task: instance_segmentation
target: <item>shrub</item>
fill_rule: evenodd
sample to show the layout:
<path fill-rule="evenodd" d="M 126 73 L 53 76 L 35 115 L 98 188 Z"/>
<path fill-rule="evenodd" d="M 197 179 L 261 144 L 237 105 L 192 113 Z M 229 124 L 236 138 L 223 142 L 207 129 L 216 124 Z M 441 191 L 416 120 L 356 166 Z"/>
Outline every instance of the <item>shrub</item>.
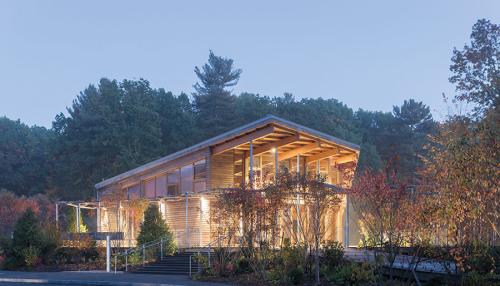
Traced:
<path fill-rule="evenodd" d="M 357 264 L 359 263 L 345 263 L 335 271 L 329 272 L 326 277 L 327 281 L 343 285 L 367 285 L 373 282 L 375 278 L 374 269 L 372 265 L 365 263 Z"/>
<path fill-rule="evenodd" d="M 23 261 L 26 266 L 30 268 L 39 264 L 40 260 L 40 251 L 37 247 L 33 246 L 30 245 L 30 246 L 22 250 L 21 254 L 24 260 L 25 261 Z"/>
<path fill-rule="evenodd" d="M 303 268 L 301 267 L 297 267 L 289 270 L 287 274 L 288 278 L 288 282 L 289 282 L 295 285 L 301 284 L 304 280 L 305 277 Z"/>
<path fill-rule="evenodd" d="M 340 266 L 344 260 L 344 249 L 342 243 L 341 243 L 337 241 L 329 241 L 325 243 L 324 249 L 323 264 L 328 268 L 330 269 L 334 269 Z"/>
<path fill-rule="evenodd" d="M 142 244 L 164 238 L 164 244 L 163 249 L 165 254 L 172 254 L 175 252 L 176 248 L 173 236 L 173 233 L 172 233 L 162 217 L 160 212 L 158 206 L 154 205 L 150 205 L 146 210 L 144 214 L 144 221 L 141 225 L 140 232 L 137 239 L 138 243 Z"/>
<path fill-rule="evenodd" d="M 472 249 L 471 254 L 467 262 L 467 269 L 481 275 L 485 275 L 489 273 L 493 273 L 495 270 L 495 260 L 493 256 L 490 248 L 486 245 L 479 242 L 477 242 L 472 245 Z"/>
<path fill-rule="evenodd" d="M 236 264 L 237 266 L 236 273 L 240 274 L 243 273 L 248 273 L 252 271 L 252 270 L 249 260 L 244 257 L 242 257 L 238 259 Z"/>
<path fill-rule="evenodd" d="M 135 251 L 129 254 L 127 260 L 128 258 L 128 264 L 132 265 L 133 266 L 137 265 L 142 264 L 142 258 L 140 254 L 140 253 Z"/>
<path fill-rule="evenodd" d="M 78 231 L 76 224 L 77 219 L 76 216 L 76 212 L 75 208 L 68 208 L 66 212 L 67 220 L 67 232 L 71 233 L 75 233 L 79 232 L 81 233 L 85 233 L 89 232 L 87 227 L 84 223 L 81 211 L 80 209 L 80 230 Z"/>
<path fill-rule="evenodd" d="M 5 263 L 5 268 L 14 269 L 22 266 L 26 266 L 30 267 L 34 266 L 40 262 L 42 257 L 44 257 L 54 249 L 55 245 L 50 238 L 48 238 L 42 230 L 39 222 L 31 208 L 28 208 L 17 222 L 15 228 L 13 235 L 13 239 L 11 242 L 5 241 L 2 242 L 4 250 L 8 258 Z"/>

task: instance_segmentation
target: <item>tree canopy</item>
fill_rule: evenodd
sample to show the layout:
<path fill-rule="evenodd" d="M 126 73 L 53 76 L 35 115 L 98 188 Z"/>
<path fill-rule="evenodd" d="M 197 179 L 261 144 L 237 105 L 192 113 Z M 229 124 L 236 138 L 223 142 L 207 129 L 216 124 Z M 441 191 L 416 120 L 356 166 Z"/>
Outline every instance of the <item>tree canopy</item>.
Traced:
<path fill-rule="evenodd" d="M 120 81 L 102 78 L 97 85 L 90 84 L 76 98 L 66 112 L 57 115 L 50 130 L 37 127 L 28 127 L 20 122 L 2 118 L 0 122 L 0 128 L 6 132 L 0 132 L 0 153 L 5 159 L 6 164 L 0 165 L 0 187 L 21 194 L 31 194 L 45 192 L 62 199 L 88 199 L 96 196 L 94 186 L 97 182 L 192 145 L 206 139 L 269 114 L 273 114 L 323 132 L 361 145 L 362 150 L 359 165 L 360 170 L 368 169 L 379 170 L 388 161 L 398 161 L 402 176 L 414 176 L 421 163 L 418 156 L 427 142 L 427 135 L 433 132 L 435 124 L 426 104 L 410 99 L 395 105 L 393 112 L 354 110 L 336 99 L 319 97 L 297 99 L 290 93 L 274 97 L 244 92 L 238 95 L 231 90 L 237 83 L 242 73 L 241 69 L 236 68 L 232 59 L 218 56 L 210 51 L 207 63 L 194 69 L 199 81 L 194 84 L 194 92 L 191 97 L 183 93 L 176 95 L 162 88 L 154 89 L 146 79 Z"/>

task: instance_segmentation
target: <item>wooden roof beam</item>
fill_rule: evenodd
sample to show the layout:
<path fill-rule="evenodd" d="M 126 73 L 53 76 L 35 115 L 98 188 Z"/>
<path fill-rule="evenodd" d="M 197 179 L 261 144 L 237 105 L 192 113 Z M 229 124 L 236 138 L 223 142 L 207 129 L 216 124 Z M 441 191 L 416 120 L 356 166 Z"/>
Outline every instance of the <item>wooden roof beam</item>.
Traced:
<path fill-rule="evenodd" d="M 306 158 L 306 163 L 314 162 L 315 161 L 332 156 L 339 155 L 340 153 L 339 149 L 337 148 L 333 148 L 335 149 L 330 149 L 319 153 Z"/>
<path fill-rule="evenodd" d="M 298 134 L 293 134 L 295 135 L 285 137 L 285 138 L 272 142 L 267 143 L 254 149 L 253 151 L 253 155 L 257 155 L 269 151 L 273 148 L 276 148 L 288 145 L 300 140 L 300 135 Z M 248 159 L 249 156 L 249 151 L 246 151 L 245 154 Z"/>
<path fill-rule="evenodd" d="M 278 154 L 279 161 L 284 160 L 309 152 L 313 150 L 321 147 L 321 144 L 318 140 L 317 142 L 306 145 L 303 146 L 280 154 Z"/>
<path fill-rule="evenodd" d="M 218 154 L 230 149 L 246 144 L 250 141 L 263 137 L 272 133 L 275 131 L 275 126 L 270 125 L 247 134 L 240 137 L 235 138 L 213 147 L 211 149 L 213 155 Z"/>
<path fill-rule="evenodd" d="M 358 157 L 356 153 L 352 153 L 350 154 L 345 156 L 339 157 L 334 160 L 334 163 L 339 164 L 347 163 L 348 162 L 357 161 L 358 159 Z"/>

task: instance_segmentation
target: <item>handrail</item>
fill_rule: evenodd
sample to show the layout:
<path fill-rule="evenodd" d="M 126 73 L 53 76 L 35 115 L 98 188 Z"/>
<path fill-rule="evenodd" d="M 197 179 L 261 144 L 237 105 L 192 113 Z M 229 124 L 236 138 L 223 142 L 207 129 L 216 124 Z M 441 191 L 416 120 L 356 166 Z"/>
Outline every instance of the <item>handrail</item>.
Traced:
<path fill-rule="evenodd" d="M 115 269 L 116 267 L 116 258 L 120 256 L 125 256 L 125 271 L 128 271 L 128 257 L 133 253 L 142 252 L 142 264 L 145 265 L 145 250 L 155 246 L 160 245 L 160 259 L 163 259 L 163 242 L 167 239 L 167 235 L 156 240 L 144 243 L 124 250 L 123 252 L 115 254 Z M 230 235 L 225 235 L 217 238 L 216 240 L 212 241 L 205 245 L 198 248 L 203 249 L 207 249 L 208 261 L 208 266 L 211 267 L 211 250 L 214 244 L 218 243 L 224 239 L 225 239 Z"/>

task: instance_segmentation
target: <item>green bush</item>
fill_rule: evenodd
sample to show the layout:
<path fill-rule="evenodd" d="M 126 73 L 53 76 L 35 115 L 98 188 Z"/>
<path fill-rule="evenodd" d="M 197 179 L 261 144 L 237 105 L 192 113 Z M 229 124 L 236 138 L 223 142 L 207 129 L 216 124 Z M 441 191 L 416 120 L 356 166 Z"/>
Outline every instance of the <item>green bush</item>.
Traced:
<path fill-rule="evenodd" d="M 142 258 L 139 252 L 133 252 L 129 254 L 127 260 L 128 258 L 128 264 L 129 264 L 133 266 L 137 265 L 142 264 Z"/>
<path fill-rule="evenodd" d="M 328 269 L 332 269 L 332 270 L 340 266 L 344 261 L 344 249 L 343 244 L 337 241 L 327 241 L 324 247 L 324 252 L 322 262 Z"/>
<path fill-rule="evenodd" d="M 491 248 L 484 244 L 485 243 L 477 242 L 472 245 L 472 249 L 470 257 L 467 260 L 467 270 L 481 275 L 485 275 L 494 272 L 496 267 L 495 264 L 495 260 L 492 254 Z"/>
<path fill-rule="evenodd" d="M 12 240 L 5 239 L 1 241 L 3 252 L 6 257 L 7 257 L 4 263 L 4 268 L 11 269 L 16 269 L 25 266 L 30 268 L 35 266 L 43 260 L 46 261 L 57 245 L 53 239 L 42 230 L 41 226 L 32 209 L 28 208 L 19 219 L 16 223 Z"/>
<path fill-rule="evenodd" d="M 240 274 L 244 273 L 248 273 L 252 271 L 252 269 L 250 263 L 247 258 L 243 257 L 242 257 L 238 259 L 236 263 L 236 273 Z"/>
<path fill-rule="evenodd" d="M 140 233 L 137 238 L 138 243 L 141 244 L 158 240 L 164 238 L 163 250 L 165 254 L 172 254 L 175 252 L 176 248 L 173 235 L 168 226 L 162 217 L 157 205 L 150 205 L 146 210 L 144 214 L 144 221 L 141 225 Z"/>
<path fill-rule="evenodd" d="M 327 281 L 343 285 L 367 285 L 373 283 L 375 278 L 374 269 L 372 265 L 365 263 L 346 263 L 337 269 L 338 270 L 328 272 L 326 276 Z"/>
<path fill-rule="evenodd" d="M 39 264 L 40 262 L 40 251 L 37 247 L 33 246 L 30 246 L 22 250 L 21 254 L 24 260 L 25 261 L 23 261 L 26 266 L 30 268 Z"/>
<path fill-rule="evenodd" d="M 289 269 L 288 273 L 287 274 L 288 279 L 287 279 L 290 284 L 297 285 L 302 284 L 305 278 L 305 274 L 303 268 L 301 267 L 297 267 L 295 268 Z"/>
<path fill-rule="evenodd" d="M 88 229 L 83 220 L 82 214 L 80 209 L 80 227 L 79 232 L 76 225 L 77 219 L 76 212 L 77 212 L 76 208 L 71 207 L 67 209 L 66 214 L 67 228 L 67 232 L 72 233 L 76 233 L 78 232 L 83 233 L 87 233 Z"/>

